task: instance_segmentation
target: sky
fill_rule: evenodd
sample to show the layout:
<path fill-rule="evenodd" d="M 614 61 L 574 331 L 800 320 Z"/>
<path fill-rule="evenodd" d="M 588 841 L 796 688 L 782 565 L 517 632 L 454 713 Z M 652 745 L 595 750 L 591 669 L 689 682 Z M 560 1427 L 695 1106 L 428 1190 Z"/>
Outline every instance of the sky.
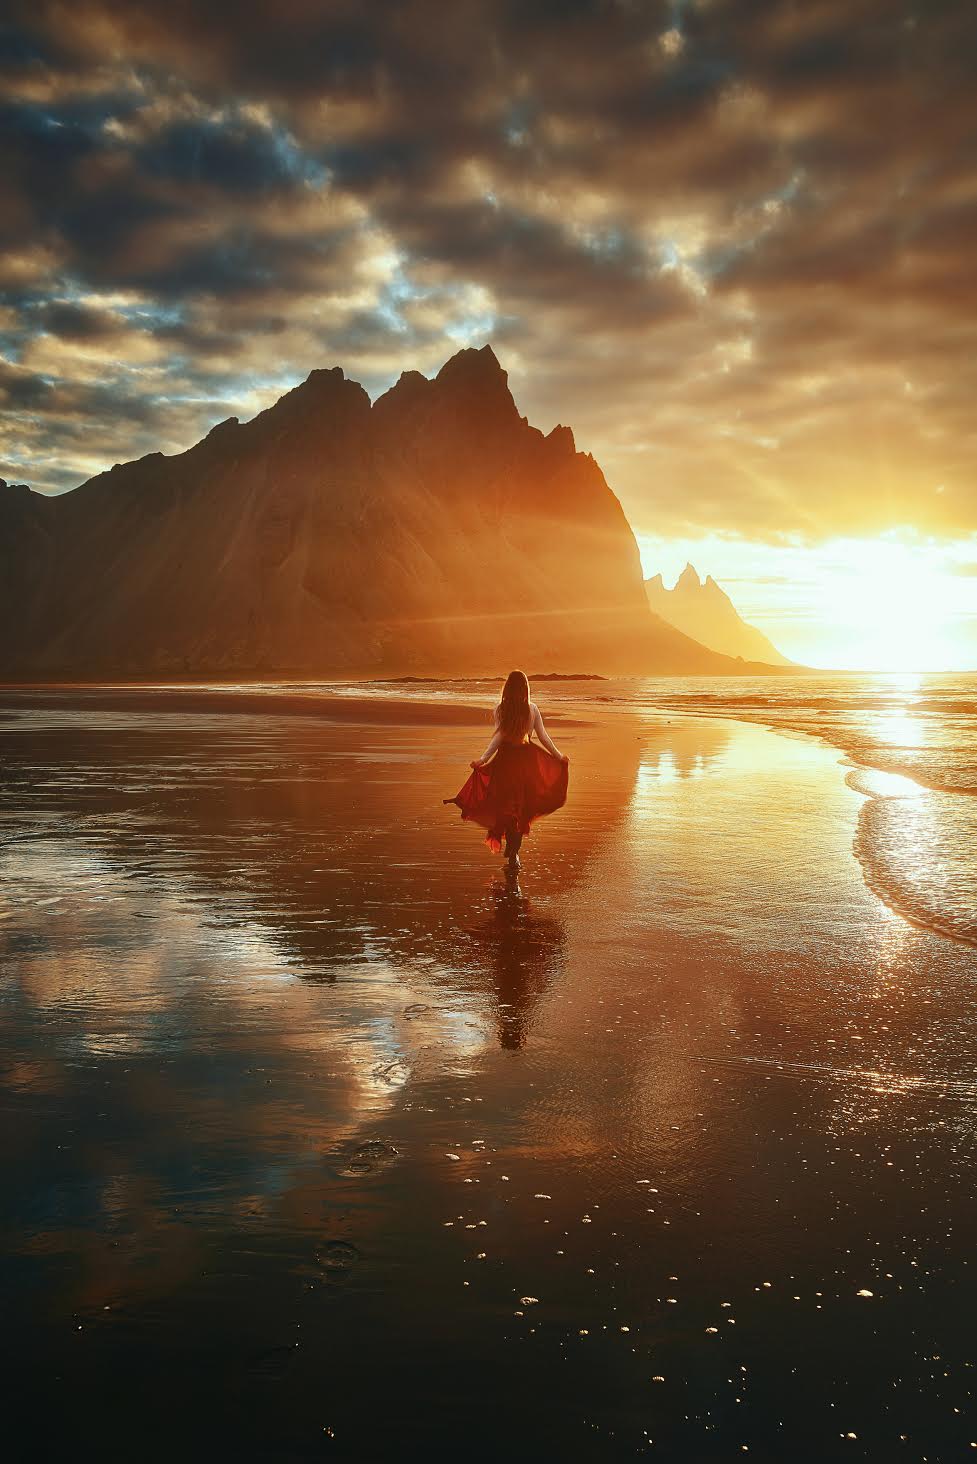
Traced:
<path fill-rule="evenodd" d="M 521 412 L 544 431 L 563 421 L 599 463 L 633 524 L 646 570 L 672 582 L 688 558 L 726 587 L 741 610 L 797 660 L 898 670 L 977 666 L 977 112 L 977 33 L 970 0 L 375 0 L 237 0 L 233 6 L 184 0 L 6 0 L 0 41 L 0 476 L 55 493 L 147 451 L 181 452 L 227 415 L 250 417 L 318 367 L 338 365 L 375 397 L 409 368 L 431 375 L 461 346 L 492 343 Z"/>

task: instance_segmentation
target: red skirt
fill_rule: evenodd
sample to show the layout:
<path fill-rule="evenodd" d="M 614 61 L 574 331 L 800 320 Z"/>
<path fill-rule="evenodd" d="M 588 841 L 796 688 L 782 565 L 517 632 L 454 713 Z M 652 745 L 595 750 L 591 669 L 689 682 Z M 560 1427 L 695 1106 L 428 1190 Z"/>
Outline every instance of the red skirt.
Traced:
<path fill-rule="evenodd" d="M 568 789 L 568 764 L 550 755 L 533 742 L 517 743 L 503 742 L 488 765 L 475 769 L 456 796 L 442 801 L 460 806 L 462 819 L 473 821 L 487 829 L 486 842 L 494 852 L 499 852 L 503 835 L 510 829 L 521 834 L 527 834 L 534 819 L 553 812 L 565 803 Z"/>

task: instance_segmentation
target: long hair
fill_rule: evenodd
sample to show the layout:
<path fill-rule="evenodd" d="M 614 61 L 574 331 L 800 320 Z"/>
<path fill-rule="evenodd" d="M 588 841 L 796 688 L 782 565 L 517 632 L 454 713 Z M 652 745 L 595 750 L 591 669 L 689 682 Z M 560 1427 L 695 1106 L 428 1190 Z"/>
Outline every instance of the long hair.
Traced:
<path fill-rule="evenodd" d="M 532 716 L 530 708 L 530 688 L 528 679 L 524 672 L 515 670 L 509 673 L 503 688 L 500 701 L 495 710 L 495 721 L 504 736 L 519 739 L 529 732 L 532 724 Z"/>

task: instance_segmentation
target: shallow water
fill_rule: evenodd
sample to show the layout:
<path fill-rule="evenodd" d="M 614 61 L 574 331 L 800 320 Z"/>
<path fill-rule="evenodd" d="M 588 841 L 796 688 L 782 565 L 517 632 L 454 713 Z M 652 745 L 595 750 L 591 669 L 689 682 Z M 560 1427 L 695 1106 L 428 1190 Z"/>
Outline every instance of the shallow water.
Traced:
<path fill-rule="evenodd" d="M 871 887 L 895 909 L 926 927 L 977 947 L 977 679 L 976 673 L 895 674 L 821 673 L 730 678 L 661 678 L 539 683 L 550 704 L 599 714 L 658 717 L 668 711 L 732 717 L 810 736 L 841 749 L 865 775 L 852 778 L 852 786 L 867 797 L 854 846 Z M 410 697 L 439 701 L 465 694 L 490 703 L 498 689 L 493 682 L 444 682 L 409 687 Z M 380 683 L 371 689 L 375 698 L 403 697 L 404 687 Z M 362 694 L 362 688 L 330 688 L 330 695 Z"/>
<path fill-rule="evenodd" d="M 661 684 L 642 683 L 630 694 L 643 704 L 671 705 L 734 715 L 815 736 L 846 751 L 856 769 L 850 784 L 866 796 L 854 845 L 870 886 L 895 909 L 925 927 L 977 946 L 977 674 L 944 673 L 931 675 L 857 675 L 771 678 L 771 683 L 723 684 L 717 687 L 686 682 L 661 694 Z"/>
<path fill-rule="evenodd" d="M 439 803 L 462 784 L 477 736 L 463 728 L 334 726 L 296 717 L 20 710 L 0 725 L 0 992 L 6 1378 L 11 1416 L 32 1429 L 29 1457 L 59 1446 L 77 1456 L 317 1458 L 615 1458 L 812 1460 L 966 1458 L 972 1439 L 977 1008 L 973 949 L 910 925 L 867 887 L 853 851 L 865 798 L 828 746 L 732 721 L 623 711 L 558 736 L 572 757 L 570 801 L 527 838 L 519 887 L 505 885 L 477 833 Z"/>

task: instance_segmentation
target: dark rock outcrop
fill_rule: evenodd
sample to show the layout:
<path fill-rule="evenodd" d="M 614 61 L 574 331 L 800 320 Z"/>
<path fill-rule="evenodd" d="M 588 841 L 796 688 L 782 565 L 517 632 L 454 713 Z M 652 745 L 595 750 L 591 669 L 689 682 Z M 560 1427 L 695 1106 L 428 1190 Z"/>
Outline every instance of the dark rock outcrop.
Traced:
<path fill-rule="evenodd" d="M 375 401 L 338 367 L 317 371 L 250 422 L 222 421 L 191 449 L 171 457 L 156 453 L 116 466 L 58 498 L 0 485 L 0 673 L 7 679 L 236 675 L 371 676 L 414 674 L 495 674 L 513 664 L 640 674 L 743 670 L 694 642 L 648 610 L 637 546 L 620 504 L 591 455 L 577 452 L 570 429 L 560 425 L 546 436 L 520 416 L 492 347 L 459 350 L 431 380 L 412 370 Z"/>

